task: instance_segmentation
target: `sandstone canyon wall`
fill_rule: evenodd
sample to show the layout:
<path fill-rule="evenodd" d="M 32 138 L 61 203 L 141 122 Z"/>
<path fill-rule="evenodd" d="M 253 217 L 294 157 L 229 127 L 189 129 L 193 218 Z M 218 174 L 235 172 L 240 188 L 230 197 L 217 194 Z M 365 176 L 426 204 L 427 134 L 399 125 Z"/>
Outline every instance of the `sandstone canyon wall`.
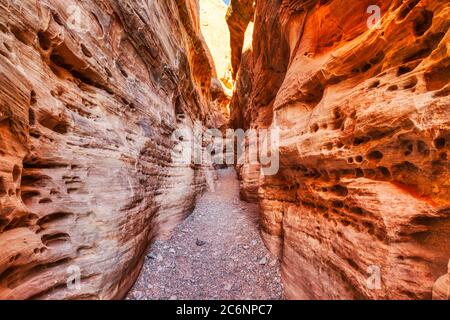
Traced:
<path fill-rule="evenodd" d="M 172 227 L 192 211 L 196 198 L 214 177 L 214 170 L 209 166 L 175 165 L 171 158 L 172 147 L 171 134 L 179 125 L 191 126 L 195 120 L 200 120 L 207 126 L 223 126 L 223 99 L 213 100 L 217 93 L 214 65 L 207 47 L 200 32 L 199 5 L 196 0 L 81 0 L 30 0 L 20 1 L 0 0 L 0 299 L 107 299 L 123 297 L 138 275 L 146 248 L 155 237 L 167 235 Z M 68 270 L 81 270 L 81 291 L 70 291 L 67 286 Z"/>
<path fill-rule="evenodd" d="M 254 33 L 252 45 L 242 51 L 244 34 L 249 22 L 248 14 L 253 10 L 252 1 L 235 0 L 229 10 L 233 68 L 236 84 L 231 107 L 231 118 L 233 126 L 248 128 L 280 127 L 281 131 L 280 170 L 276 176 L 262 176 L 256 167 L 244 166 L 239 168 L 243 198 L 260 203 L 262 234 L 267 245 L 282 260 L 282 273 L 287 299 L 431 299 L 434 282 L 438 279 L 436 296 L 442 296 L 444 281 L 448 281 L 447 268 L 450 257 L 450 180 L 448 154 L 450 146 L 450 6 L 448 1 L 432 0 L 359 1 L 279 0 L 257 1 L 254 10 Z M 368 8 L 375 5 L 381 10 L 381 20 L 378 28 L 368 26 L 371 14 Z M 380 279 L 379 287 L 367 285 L 372 277 Z"/>

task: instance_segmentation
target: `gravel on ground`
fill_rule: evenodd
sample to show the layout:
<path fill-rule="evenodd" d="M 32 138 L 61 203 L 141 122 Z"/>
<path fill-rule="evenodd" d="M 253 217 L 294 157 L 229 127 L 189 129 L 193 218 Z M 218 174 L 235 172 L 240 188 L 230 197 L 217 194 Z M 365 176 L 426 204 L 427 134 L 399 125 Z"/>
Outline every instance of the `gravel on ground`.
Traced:
<path fill-rule="evenodd" d="M 234 169 L 225 169 L 218 172 L 219 178 L 215 190 L 205 193 L 199 200 L 193 213 L 175 231 L 172 238 L 166 241 L 156 241 L 148 254 L 139 278 L 126 299 L 135 300 L 277 300 L 283 298 L 278 259 L 270 254 L 264 245 L 260 236 L 258 224 L 258 206 L 239 201 L 239 184 Z"/>

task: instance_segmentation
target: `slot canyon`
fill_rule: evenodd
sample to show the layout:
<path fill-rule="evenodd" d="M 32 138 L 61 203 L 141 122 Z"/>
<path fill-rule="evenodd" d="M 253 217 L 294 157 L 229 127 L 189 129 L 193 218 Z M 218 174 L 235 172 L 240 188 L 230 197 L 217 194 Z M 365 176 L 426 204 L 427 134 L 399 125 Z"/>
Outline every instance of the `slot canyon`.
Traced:
<path fill-rule="evenodd" d="M 450 300 L 450 17 L 450 3 L 446 0 L 231 0 L 229 5 L 219 0 L 0 0 L 0 300 L 226 299 L 351 300 Z M 211 161 L 211 128 L 224 134 L 232 130 L 280 132 L 277 147 L 269 150 L 273 157 L 276 152 L 279 168 L 275 174 L 267 174 L 263 160 L 218 164 Z M 173 137 L 179 128 L 199 130 L 207 138 L 200 143 L 200 162 L 178 163 L 173 156 L 182 141 L 191 145 L 190 137 Z M 252 140 L 247 135 L 240 145 L 251 151 Z M 71 275 L 79 273 L 75 288 L 69 285 Z M 229 157 L 229 149 L 219 152 Z"/>

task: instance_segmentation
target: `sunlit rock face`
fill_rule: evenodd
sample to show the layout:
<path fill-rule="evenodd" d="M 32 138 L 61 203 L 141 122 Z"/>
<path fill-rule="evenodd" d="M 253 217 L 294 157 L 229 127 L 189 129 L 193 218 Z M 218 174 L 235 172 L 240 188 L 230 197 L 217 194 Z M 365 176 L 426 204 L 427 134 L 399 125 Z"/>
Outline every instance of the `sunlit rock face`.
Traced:
<path fill-rule="evenodd" d="M 256 1 L 252 51 L 242 54 L 231 110 L 235 124 L 256 128 L 277 127 L 281 129 L 281 168 L 276 176 L 240 175 L 245 188 L 251 180 L 262 211 L 262 233 L 268 247 L 280 256 L 286 296 L 293 299 L 428 299 L 432 297 L 433 285 L 438 281 L 436 297 L 440 297 L 450 255 L 450 180 L 448 156 L 450 145 L 450 56 L 450 7 L 447 1 L 342 1 L 284 1 Z M 381 22 L 375 25 L 376 13 L 380 9 Z"/>
<path fill-rule="evenodd" d="M 233 86 L 232 79 L 231 60 L 230 35 L 227 24 L 225 19 L 227 11 L 227 7 L 222 0 L 200 0 L 200 16 L 201 30 L 214 61 L 217 78 L 230 96 Z"/>
<path fill-rule="evenodd" d="M 226 19 L 230 32 L 231 49 L 232 55 L 231 59 L 233 74 L 233 78 L 235 78 L 240 66 L 241 58 L 245 37 L 245 33 L 247 29 L 249 23 L 253 20 L 254 12 L 254 0 L 231 0 L 228 9 Z"/>
<path fill-rule="evenodd" d="M 224 124 L 218 101 L 212 101 L 213 64 L 200 31 L 198 3 L 194 0 L 140 0 L 80 1 L 70 0 L 14 1 L 0 0 L 0 299 L 100 299 L 121 298 L 133 283 L 141 267 L 145 250 L 154 238 L 168 235 L 175 224 L 191 212 L 196 198 L 215 177 L 211 167 L 176 165 L 172 160 L 172 133 L 179 125 L 190 126 L 199 119 L 207 126 L 219 127 Z M 79 271 L 81 278 L 80 287 L 68 286 L 66 282 Z"/>

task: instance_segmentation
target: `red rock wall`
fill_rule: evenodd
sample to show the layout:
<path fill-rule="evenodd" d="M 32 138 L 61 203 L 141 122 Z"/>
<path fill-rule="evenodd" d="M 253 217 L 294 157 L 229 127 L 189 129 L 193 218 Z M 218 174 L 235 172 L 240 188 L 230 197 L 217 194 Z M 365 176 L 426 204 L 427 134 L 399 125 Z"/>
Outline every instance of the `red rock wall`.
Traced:
<path fill-rule="evenodd" d="M 106 299 L 122 297 L 133 283 L 140 269 L 146 248 L 155 237 L 167 235 L 175 224 L 189 214 L 198 195 L 214 175 L 210 167 L 176 166 L 171 159 L 171 134 L 178 124 L 177 115 L 184 114 L 188 124 L 197 119 L 210 126 L 221 126 L 223 121 L 218 103 L 212 101 L 210 90 L 213 67 L 208 50 L 199 31 L 198 4 L 196 0 L 119 0 L 80 1 L 70 0 L 16 1 L 0 0 L 0 299 Z M 81 290 L 69 290 L 66 283 L 70 266 L 79 267 L 81 272 Z"/>
<path fill-rule="evenodd" d="M 231 0 L 227 11 L 226 20 L 229 27 L 230 33 L 230 39 L 232 55 L 231 60 L 233 72 L 233 79 L 235 79 L 240 65 L 244 42 L 245 38 L 245 34 L 248 24 L 253 20 L 254 12 L 254 0 Z"/>
<path fill-rule="evenodd" d="M 294 299 L 431 299 L 433 283 L 446 272 L 450 256 L 450 180 L 448 154 L 450 146 L 450 67 L 449 46 L 450 6 L 447 1 L 430 0 L 388 1 L 303 1 L 285 0 L 280 1 L 256 1 L 254 34 L 251 58 L 242 59 L 231 109 L 235 124 L 256 128 L 277 126 L 281 129 L 280 170 L 276 176 L 255 178 L 255 173 L 247 174 L 241 170 L 243 193 L 257 189 L 262 214 L 262 233 L 268 247 L 280 256 L 286 297 Z M 367 22 L 371 15 L 367 10 L 370 5 L 379 5 L 382 15 L 380 28 L 368 29 Z M 367 285 L 376 269 L 380 270 L 380 287 L 376 288 Z M 246 78 L 251 73 L 251 83 L 242 85 L 239 74 Z"/>

